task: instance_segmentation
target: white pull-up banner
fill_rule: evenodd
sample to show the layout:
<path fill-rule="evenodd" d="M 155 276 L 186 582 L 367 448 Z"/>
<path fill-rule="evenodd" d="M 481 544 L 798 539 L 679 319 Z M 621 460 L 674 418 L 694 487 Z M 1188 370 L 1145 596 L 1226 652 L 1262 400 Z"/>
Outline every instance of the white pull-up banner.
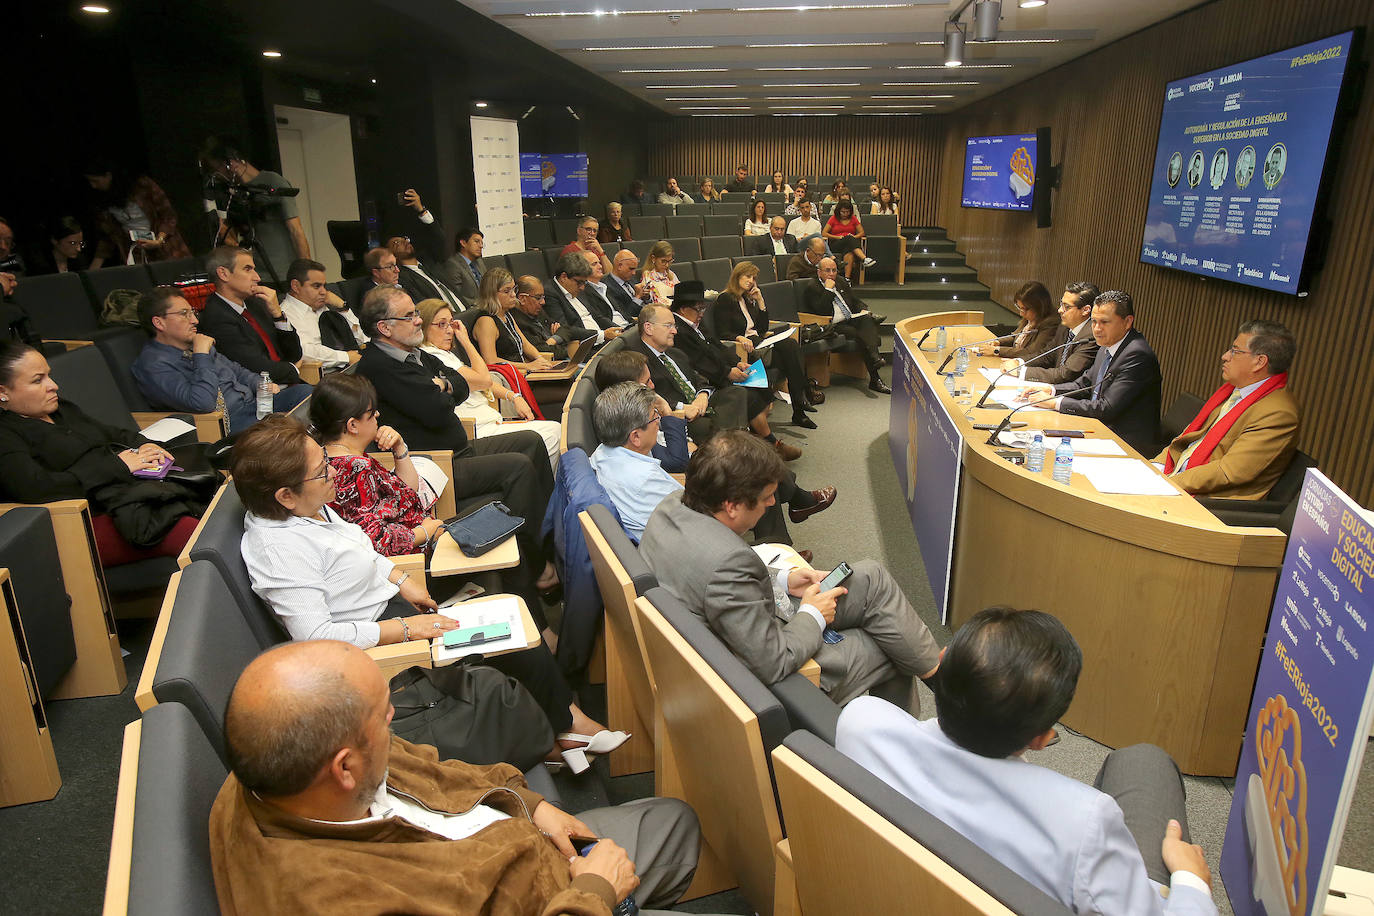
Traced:
<path fill-rule="evenodd" d="M 516 121 L 484 117 L 471 117 L 472 152 L 476 204 L 479 226 L 484 235 L 484 255 L 499 255 L 519 252 L 525 249 L 521 207 L 518 126 Z"/>

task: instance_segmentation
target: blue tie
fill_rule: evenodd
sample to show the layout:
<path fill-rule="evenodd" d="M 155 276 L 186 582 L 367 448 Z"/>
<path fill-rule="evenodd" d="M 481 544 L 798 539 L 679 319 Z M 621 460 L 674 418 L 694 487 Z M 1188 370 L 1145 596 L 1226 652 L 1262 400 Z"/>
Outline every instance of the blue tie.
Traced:
<path fill-rule="evenodd" d="M 1097 379 L 1094 384 L 1092 392 L 1092 399 L 1097 400 L 1107 373 L 1107 369 L 1114 355 L 1108 350 L 1103 349 L 1107 356 L 1103 361 L 1101 369 Z"/>
<path fill-rule="evenodd" d="M 469 262 L 470 269 L 478 283 L 480 285 L 482 275 L 475 260 Z"/>

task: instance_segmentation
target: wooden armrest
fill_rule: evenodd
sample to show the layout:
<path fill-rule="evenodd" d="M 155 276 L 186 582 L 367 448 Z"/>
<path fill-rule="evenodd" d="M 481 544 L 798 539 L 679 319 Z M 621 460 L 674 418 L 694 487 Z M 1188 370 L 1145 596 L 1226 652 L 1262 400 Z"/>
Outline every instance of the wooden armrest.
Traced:
<path fill-rule="evenodd" d="M 423 579 L 425 572 L 425 556 L 421 554 L 408 554 L 390 558 L 394 566 L 408 572 L 413 577 Z"/>
<path fill-rule="evenodd" d="M 685 485 L 685 473 L 673 473 L 669 475 L 680 484 Z"/>
<path fill-rule="evenodd" d="M 800 674 L 819 688 L 821 671 L 819 665 L 813 657 L 801 666 L 799 670 Z"/>
<path fill-rule="evenodd" d="M 222 416 L 218 413 L 191 413 L 179 411 L 137 411 L 132 413 L 133 420 L 141 429 L 170 416 L 189 415 L 196 429 L 197 441 L 207 443 L 217 442 L 225 435 Z"/>
<path fill-rule="evenodd" d="M 397 673 L 413 666 L 432 667 L 431 642 L 425 639 L 372 647 L 365 651 L 378 665 L 388 680 Z"/>
<path fill-rule="evenodd" d="M 93 345 L 93 341 L 89 340 L 67 339 L 45 339 L 45 342 L 52 343 L 59 343 L 64 345 L 70 350 Z"/>
<path fill-rule="evenodd" d="M 471 417 L 461 417 L 460 421 L 469 440 L 476 439 L 475 419 Z"/>
<path fill-rule="evenodd" d="M 323 364 L 321 361 L 307 358 L 303 358 L 298 364 L 298 369 L 303 381 L 313 386 L 319 384 Z"/>
<path fill-rule="evenodd" d="M 799 319 L 804 324 L 813 323 L 823 325 L 828 325 L 832 319 L 832 315 L 818 315 L 810 313 L 799 312 Z"/>
<path fill-rule="evenodd" d="M 434 507 L 434 514 L 441 519 L 452 518 L 456 513 L 456 502 L 452 476 L 453 454 L 451 450 L 436 449 L 432 450 L 415 451 L 413 455 L 427 457 L 441 467 L 450 478 Z M 395 464 L 394 459 L 390 452 L 375 452 L 369 454 L 387 469 L 394 470 Z"/>

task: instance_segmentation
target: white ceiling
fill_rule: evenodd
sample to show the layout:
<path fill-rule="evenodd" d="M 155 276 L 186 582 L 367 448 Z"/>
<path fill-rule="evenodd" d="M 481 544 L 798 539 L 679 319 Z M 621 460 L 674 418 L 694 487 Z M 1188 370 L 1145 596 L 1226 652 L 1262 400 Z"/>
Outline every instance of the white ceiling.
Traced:
<path fill-rule="evenodd" d="M 466 5 L 671 114 L 698 116 L 764 116 L 845 114 L 902 115 L 949 112 L 1199 4 L 1205 0 L 1052 0 L 1038 9 L 1019 9 L 1017 0 L 1004 0 L 997 43 L 973 42 L 972 7 L 961 16 L 969 38 L 961 68 L 943 66 L 943 25 L 960 0 L 915 0 L 911 2 L 848 0 L 672 0 L 658 3 L 634 0 L 465 0 Z"/>

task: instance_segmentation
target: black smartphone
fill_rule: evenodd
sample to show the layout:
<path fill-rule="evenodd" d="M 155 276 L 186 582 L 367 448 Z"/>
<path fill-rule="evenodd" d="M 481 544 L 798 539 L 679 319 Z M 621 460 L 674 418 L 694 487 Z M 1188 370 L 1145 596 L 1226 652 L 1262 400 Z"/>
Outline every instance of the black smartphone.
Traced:
<path fill-rule="evenodd" d="M 842 562 L 836 567 L 826 576 L 822 579 L 818 586 L 819 591 L 824 592 L 836 588 L 845 582 L 853 573 L 853 569 L 849 564 Z"/>
<path fill-rule="evenodd" d="M 592 837 L 569 834 L 569 840 L 578 856 L 586 856 L 590 850 L 600 839 L 596 837 Z"/>
<path fill-rule="evenodd" d="M 1000 424 L 994 423 L 973 423 L 973 429 L 978 430 L 991 431 L 999 428 Z M 1024 428 L 1027 424 L 1023 422 L 1017 422 L 1013 421 L 1004 428 L 1009 429 L 1017 429 Z"/>
<path fill-rule="evenodd" d="M 408 204 L 405 192 L 398 192 L 396 196 L 398 204 L 404 206 Z"/>
<path fill-rule="evenodd" d="M 1080 430 L 1069 430 L 1045 429 L 1041 432 L 1046 439 L 1053 437 L 1058 438 L 1085 438 L 1085 433 Z"/>

